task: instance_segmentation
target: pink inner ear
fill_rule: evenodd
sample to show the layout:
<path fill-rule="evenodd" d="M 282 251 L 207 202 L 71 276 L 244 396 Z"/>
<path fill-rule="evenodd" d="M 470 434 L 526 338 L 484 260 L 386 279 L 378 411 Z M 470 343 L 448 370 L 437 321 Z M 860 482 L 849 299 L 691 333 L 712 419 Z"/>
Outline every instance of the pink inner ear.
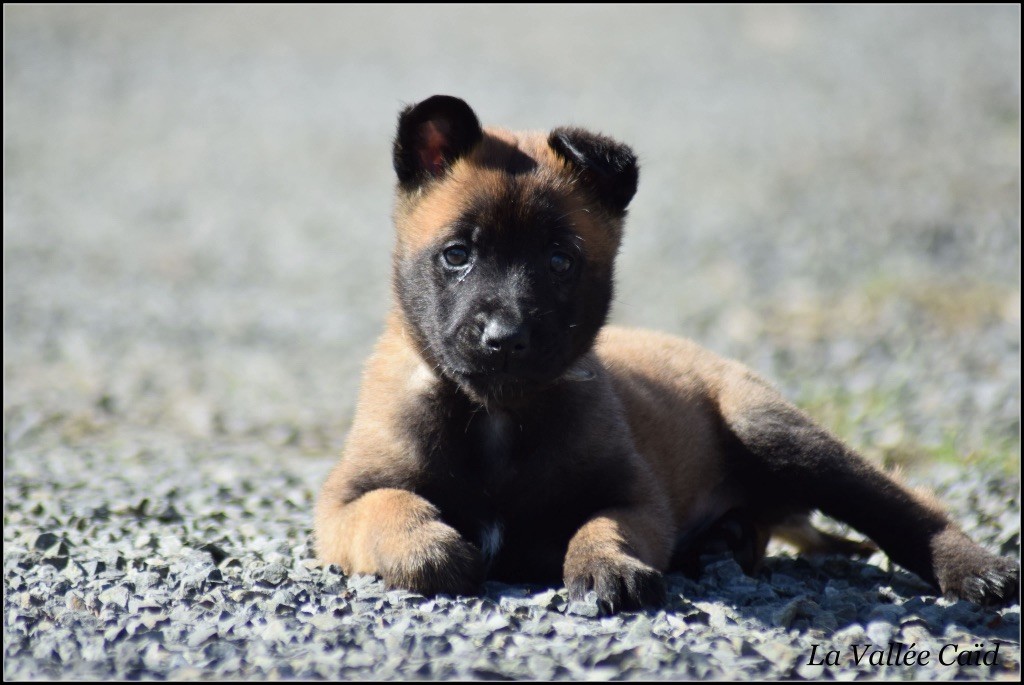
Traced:
<path fill-rule="evenodd" d="M 419 153 L 421 165 L 433 176 L 440 176 L 444 169 L 444 156 L 448 142 L 444 124 L 440 122 L 428 121 L 420 126 L 420 146 Z"/>

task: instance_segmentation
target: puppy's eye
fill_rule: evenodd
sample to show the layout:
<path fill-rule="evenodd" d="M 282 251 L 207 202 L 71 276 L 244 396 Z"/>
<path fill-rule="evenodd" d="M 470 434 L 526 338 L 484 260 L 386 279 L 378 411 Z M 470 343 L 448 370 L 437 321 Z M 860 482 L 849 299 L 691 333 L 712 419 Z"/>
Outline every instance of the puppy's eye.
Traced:
<path fill-rule="evenodd" d="M 553 272 L 560 275 L 566 275 L 572 268 L 573 264 L 573 260 L 568 254 L 561 252 L 556 252 L 551 255 L 550 262 L 550 267 Z"/>
<path fill-rule="evenodd" d="M 443 253 L 444 260 L 449 266 L 458 267 L 466 265 L 469 259 L 469 250 L 463 246 L 458 245 L 447 248 Z"/>

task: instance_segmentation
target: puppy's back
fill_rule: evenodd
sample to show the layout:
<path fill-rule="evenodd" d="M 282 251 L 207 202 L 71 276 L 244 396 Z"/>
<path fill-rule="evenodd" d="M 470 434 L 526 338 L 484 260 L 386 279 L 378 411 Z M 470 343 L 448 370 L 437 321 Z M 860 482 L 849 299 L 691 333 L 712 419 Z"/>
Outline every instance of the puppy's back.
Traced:
<path fill-rule="evenodd" d="M 743 373 L 745 367 L 711 353 L 690 340 L 652 331 L 605 326 L 594 349 L 612 377 L 615 388 L 625 408 L 629 425 L 638 450 L 658 476 L 660 482 L 669 492 L 676 524 L 681 529 L 693 527 L 705 519 L 718 517 L 737 503 L 738 495 L 729 488 L 722 456 L 721 424 L 717 410 L 718 397 L 730 376 Z"/>

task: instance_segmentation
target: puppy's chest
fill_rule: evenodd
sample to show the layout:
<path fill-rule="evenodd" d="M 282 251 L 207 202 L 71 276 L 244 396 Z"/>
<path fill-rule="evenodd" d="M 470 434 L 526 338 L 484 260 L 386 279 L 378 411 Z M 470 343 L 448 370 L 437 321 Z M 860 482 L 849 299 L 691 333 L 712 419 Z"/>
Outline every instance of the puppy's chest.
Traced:
<path fill-rule="evenodd" d="M 485 414 L 474 415 L 467 433 L 467 467 L 478 475 L 482 481 L 500 485 L 501 481 L 513 475 L 512 459 L 518 436 L 522 435 L 522 426 L 508 413 Z"/>
<path fill-rule="evenodd" d="M 537 448 L 524 438 L 523 427 L 509 414 L 485 414 L 481 412 L 473 416 L 462 436 L 452 436 L 457 444 L 452 444 L 453 467 L 449 474 L 455 502 L 467 511 L 473 511 L 481 520 L 485 528 L 489 519 L 503 519 L 513 515 L 518 494 L 528 485 L 522 481 L 524 476 L 543 479 L 546 475 L 534 465 L 530 452 Z"/>
<path fill-rule="evenodd" d="M 453 422 L 441 441 L 445 467 L 430 469 L 430 487 L 423 494 L 440 508 L 444 519 L 478 547 L 491 571 L 500 572 L 514 564 L 515 575 L 539 578 L 557 574 L 568 538 L 589 514 L 607 504 L 609 493 L 604 482 L 598 483 L 579 464 L 588 462 L 573 451 L 579 447 L 568 436 L 565 425 L 534 425 L 521 423 L 513 414 L 477 411 L 463 422 Z M 613 489 L 617 489 L 623 480 L 614 478 Z"/>
<path fill-rule="evenodd" d="M 509 534 L 516 535 L 516 523 L 521 517 L 518 504 L 523 493 L 524 485 L 520 480 L 526 460 L 522 426 L 509 414 L 478 411 L 469 416 L 462 430 L 449 430 L 442 441 L 448 468 L 433 471 L 430 499 L 440 508 L 445 519 L 478 546 L 488 566 L 495 560 L 505 545 Z"/>

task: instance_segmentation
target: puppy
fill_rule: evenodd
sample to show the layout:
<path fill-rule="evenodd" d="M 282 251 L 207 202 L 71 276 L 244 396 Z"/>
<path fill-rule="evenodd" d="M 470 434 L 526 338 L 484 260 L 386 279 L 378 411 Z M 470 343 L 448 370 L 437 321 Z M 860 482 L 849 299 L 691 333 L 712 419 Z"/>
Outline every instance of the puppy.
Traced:
<path fill-rule="evenodd" d="M 482 129 L 473 110 L 461 99 L 437 95 L 401 112 L 392 150 L 397 186 L 392 311 L 364 375 L 357 412 L 342 459 L 331 473 L 318 500 L 314 524 L 318 556 L 350 573 L 378 574 L 390 585 L 425 593 L 474 593 L 486 576 L 510 582 L 564 582 L 574 599 L 594 590 L 607 611 L 630 610 L 664 601 L 664 570 L 695 571 L 702 552 L 730 548 L 746 571 L 755 570 L 773 533 L 807 552 L 871 553 L 876 547 L 820 532 L 809 524 L 808 513 L 817 509 L 863 532 L 895 561 L 949 596 L 997 605 L 1018 597 L 1019 565 L 975 545 L 930 497 L 911 491 L 852 451 L 740 363 L 721 358 L 683 338 L 604 326 L 613 292 L 613 264 L 638 178 L 637 158 L 626 145 L 579 128 L 558 128 L 547 134 Z"/>

